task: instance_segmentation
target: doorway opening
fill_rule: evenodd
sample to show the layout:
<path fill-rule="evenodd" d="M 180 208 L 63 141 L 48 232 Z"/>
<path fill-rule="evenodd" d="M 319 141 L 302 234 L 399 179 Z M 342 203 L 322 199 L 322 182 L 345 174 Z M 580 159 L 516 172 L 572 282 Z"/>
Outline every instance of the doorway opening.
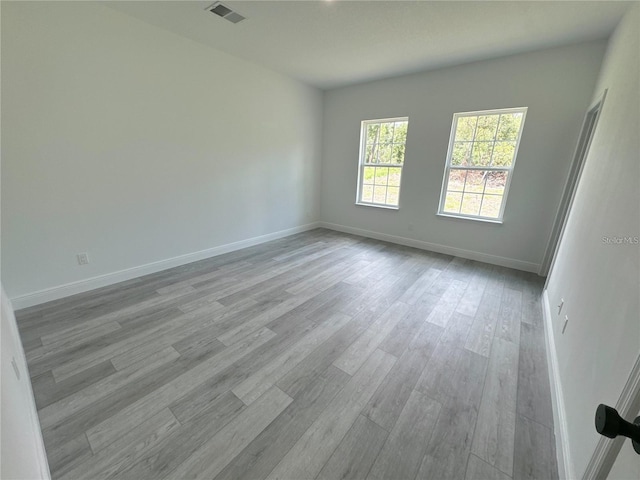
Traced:
<path fill-rule="evenodd" d="M 573 201 L 575 194 L 589 149 L 597 124 L 607 92 L 606 89 L 603 94 L 597 102 L 590 108 L 585 117 L 569 174 L 562 196 L 556 217 L 541 266 L 539 275 L 548 277 L 551 272 L 557 251 Z"/>

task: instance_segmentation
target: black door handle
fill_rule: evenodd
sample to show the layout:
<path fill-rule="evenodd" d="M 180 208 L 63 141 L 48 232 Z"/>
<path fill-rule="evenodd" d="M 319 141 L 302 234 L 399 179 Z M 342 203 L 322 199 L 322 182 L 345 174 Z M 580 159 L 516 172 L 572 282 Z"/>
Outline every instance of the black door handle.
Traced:
<path fill-rule="evenodd" d="M 640 416 L 635 419 L 633 423 L 624 420 L 615 409 L 601 403 L 596 409 L 595 420 L 595 426 L 598 433 L 609 438 L 615 438 L 619 435 L 630 438 L 635 451 L 640 455 Z"/>

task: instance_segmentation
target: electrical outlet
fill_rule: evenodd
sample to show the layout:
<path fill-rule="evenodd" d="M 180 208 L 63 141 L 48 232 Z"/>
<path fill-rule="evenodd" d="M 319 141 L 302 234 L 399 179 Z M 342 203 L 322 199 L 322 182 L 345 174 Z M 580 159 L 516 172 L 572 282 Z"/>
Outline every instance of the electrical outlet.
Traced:
<path fill-rule="evenodd" d="M 561 312 L 564 304 L 564 300 L 562 297 L 560 303 L 557 307 L 558 307 L 558 313 L 556 314 L 560 315 Z"/>
<path fill-rule="evenodd" d="M 88 255 L 87 253 L 80 253 L 78 254 L 77 255 L 77 259 L 78 265 L 85 265 L 89 264 L 89 260 Z"/>

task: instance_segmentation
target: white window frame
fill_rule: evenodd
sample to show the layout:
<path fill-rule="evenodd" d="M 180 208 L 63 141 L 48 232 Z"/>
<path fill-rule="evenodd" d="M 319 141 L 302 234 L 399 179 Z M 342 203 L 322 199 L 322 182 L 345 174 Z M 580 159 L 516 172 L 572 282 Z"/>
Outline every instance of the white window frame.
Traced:
<path fill-rule="evenodd" d="M 366 153 L 366 137 L 367 126 L 371 124 L 381 123 L 402 122 L 404 121 L 409 122 L 409 116 L 405 117 L 396 117 L 365 120 L 361 122 L 360 137 L 359 163 L 358 170 L 358 178 L 356 198 L 356 205 L 373 207 L 394 210 L 399 210 L 400 206 L 400 197 L 402 189 L 402 184 L 404 176 L 404 165 L 406 161 L 406 138 L 405 141 L 405 158 L 402 164 L 391 164 L 365 163 L 364 160 Z M 364 174 L 365 167 L 380 167 L 401 168 L 401 174 L 400 183 L 398 187 L 398 205 L 385 204 L 361 201 L 361 197 L 363 188 Z M 408 124 L 407 126 L 407 137 L 408 135 Z"/>
<path fill-rule="evenodd" d="M 502 224 L 504 212 L 507 201 L 509 190 L 518 153 L 522 134 L 524 128 L 528 107 L 516 107 L 512 108 L 498 109 L 478 111 L 455 113 L 453 118 L 447 155 L 446 159 L 439 206 L 437 216 L 459 218 L 492 223 Z M 507 114 L 510 113 L 522 113 L 522 119 L 516 142 L 513 160 L 510 166 L 506 167 L 480 166 L 452 166 L 451 163 L 458 119 L 464 117 L 480 116 L 485 115 Z M 498 218 L 460 213 L 445 212 L 444 210 L 448 186 L 449 174 L 452 169 L 457 170 L 507 171 L 508 173 Z"/>

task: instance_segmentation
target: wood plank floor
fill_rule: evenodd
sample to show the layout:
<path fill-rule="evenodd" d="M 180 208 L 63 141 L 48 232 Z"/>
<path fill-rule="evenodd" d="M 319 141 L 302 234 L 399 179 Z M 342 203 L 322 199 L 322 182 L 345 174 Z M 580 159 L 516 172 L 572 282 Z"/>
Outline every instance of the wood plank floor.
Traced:
<path fill-rule="evenodd" d="M 551 405 L 540 300 L 542 282 L 536 275 L 319 229 L 16 312 L 25 348 L 52 475 L 56 479 L 161 479 L 165 478 L 250 479 L 557 479 Z"/>

